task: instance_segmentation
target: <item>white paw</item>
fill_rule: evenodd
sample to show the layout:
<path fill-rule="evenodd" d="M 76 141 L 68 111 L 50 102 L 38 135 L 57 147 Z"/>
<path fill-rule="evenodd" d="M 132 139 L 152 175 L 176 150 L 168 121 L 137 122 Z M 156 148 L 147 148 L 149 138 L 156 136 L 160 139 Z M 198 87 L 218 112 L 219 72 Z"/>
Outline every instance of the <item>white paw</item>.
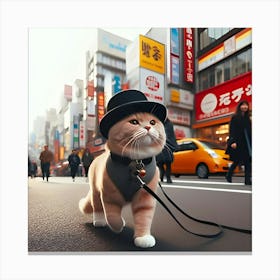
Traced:
<path fill-rule="evenodd" d="M 156 243 L 156 242 L 155 238 L 151 235 L 145 235 L 141 237 L 136 237 L 134 240 L 134 244 L 138 247 L 146 248 L 153 247 Z"/>
<path fill-rule="evenodd" d="M 107 224 L 103 211 L 102 213 L 96 212 L 94 212 L 93 215 L 93 223 L 94 227 L 105 227 Z"/>
<path fill-rule="evenodd" d="M 81 212 L 81 213 L 85 214 L 86 200 L 87 202 L 86 198 L 82 198 L 81 200 L 80 198 L 79 204 L 79 208 Z"/>
<path fill-rule="evenodd" d="M 95 227 L 105 227 L 107 225 L 106 221 L 95 220 L 96 221 L 93 221 L 94 228 Z"/>

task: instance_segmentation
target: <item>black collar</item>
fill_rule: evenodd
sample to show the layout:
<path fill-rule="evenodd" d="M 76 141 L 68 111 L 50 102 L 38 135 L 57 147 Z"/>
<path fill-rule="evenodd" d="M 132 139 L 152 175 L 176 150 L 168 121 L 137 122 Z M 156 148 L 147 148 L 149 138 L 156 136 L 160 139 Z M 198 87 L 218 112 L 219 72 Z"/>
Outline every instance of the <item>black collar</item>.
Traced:
<path fill-rule="evenodd" d="M 132 159 L 131 159 L 127 157 L 125 157 L 115 154 L 111 152 L 111 157 L 112 161 L 118 162 L 124 165 L 128 165 L 133 161 L 137 161 Z M 152 157 L 148 158 L 147 158 L 140 160 L 138 160 L 145 164 L 148 164 L 152 162 Z"/>

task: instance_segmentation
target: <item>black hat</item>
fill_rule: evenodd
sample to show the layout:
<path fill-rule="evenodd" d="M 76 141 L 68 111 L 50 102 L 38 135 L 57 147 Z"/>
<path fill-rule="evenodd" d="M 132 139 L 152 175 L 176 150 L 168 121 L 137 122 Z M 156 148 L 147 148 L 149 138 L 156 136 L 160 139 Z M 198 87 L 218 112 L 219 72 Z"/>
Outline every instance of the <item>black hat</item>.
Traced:
<path fill-rule="evenodd" d="M 167 113 L 166 107 L 162 104 L 156 102 L 148 101 L 145 95 L 141 91 L 135 90 L 126 90 L 119 92 L 115 95 L 109 100 L 107 108 L 107 112 L 101 120 L 100 125 L 100 131 L 102 135 L 106 138 L 108 138 L 108 133 L 111 127 L 116 123 L 122 119 L 136 112 L 147 112 L 152 114 L 156 116 L 161 122 L 165 121 Z"/>

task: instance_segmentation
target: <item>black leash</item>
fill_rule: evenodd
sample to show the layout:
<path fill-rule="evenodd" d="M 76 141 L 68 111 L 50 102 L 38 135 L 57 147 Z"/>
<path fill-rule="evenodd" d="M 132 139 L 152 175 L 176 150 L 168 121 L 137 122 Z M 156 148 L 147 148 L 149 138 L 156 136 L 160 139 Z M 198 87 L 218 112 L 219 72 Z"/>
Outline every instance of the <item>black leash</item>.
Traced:
<path fill-rule="evenodd" d="M 173 218 L 181 228 L 185 230 L 187 232 L 197 236 L 208 238 L 215 238 L 219 236 L 223 233 L 224 228 L 248 234 L 250 234 L 253 232 L 250 230 L 237 228 L 224 225 L 220 225 L 216 223 L 195 218 L 189 215 L 185 212 L 171 200 L 162 187 L 160 183 L 158 183 L 164 195 L 171 204 L 179 211 L 185 216 L 194 221 L 205 224 L 217 227 L 220 228 L 218 232 L 214 234 L 206 234 L 196 233 L 189 230 L 182 225 L 171 211 L 161 199 L 158 195 L 151 190 L 140 177 L 139 175 L 136 175 L 140 183 L 142 188 L 144 189 L 154 197 L 166 210 Z"/>

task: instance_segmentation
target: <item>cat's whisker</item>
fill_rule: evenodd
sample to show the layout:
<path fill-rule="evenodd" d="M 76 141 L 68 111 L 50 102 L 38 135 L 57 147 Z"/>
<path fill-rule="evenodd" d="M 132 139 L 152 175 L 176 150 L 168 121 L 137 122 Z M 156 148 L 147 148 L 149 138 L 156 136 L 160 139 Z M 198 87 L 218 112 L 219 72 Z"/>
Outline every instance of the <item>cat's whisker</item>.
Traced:
<path fill-rule="evenodd" d="M 129 144 L 133 145 L 133 141 L 134 142 L 139 138 L 142 136 L 143 132 L 141 131 L 137 131 L 137 132 L 133 134 L 126 144 L 124 146 L 122 150 L 122 155 L 123 155 L 128 145 L 131 145 Z"/>

